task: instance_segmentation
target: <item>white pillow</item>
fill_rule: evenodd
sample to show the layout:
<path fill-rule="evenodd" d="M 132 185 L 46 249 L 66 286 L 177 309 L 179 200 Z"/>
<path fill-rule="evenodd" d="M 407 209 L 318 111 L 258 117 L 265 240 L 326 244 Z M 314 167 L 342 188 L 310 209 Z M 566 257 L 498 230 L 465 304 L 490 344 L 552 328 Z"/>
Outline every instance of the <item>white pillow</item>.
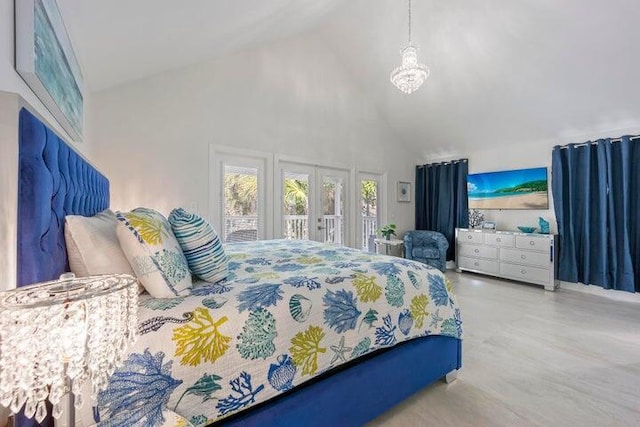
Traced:
<path fill-rule="evenodd" d="M 137 208 L 130 212 L 117 212 L 116 217 L 118 221 L 116 232 L 121 247 L 136 275 L 149 294 L 156 298 L 169 298 L 189 295 L 192 284 L 191 274 L 185 257 L 176 239 L 166 218 L 157 211 L 146 208 Z"/>
<path fill-rule="evenodd" d="M 71 272 L 80 277 L 107 274 L 126 274 L 135 275 L 121 248 L 116 233 L 117 220 L 115 214 L 108 209 L 90 217 L 75 215 L 66 215 L 64 232 L 69 263 Z"/>

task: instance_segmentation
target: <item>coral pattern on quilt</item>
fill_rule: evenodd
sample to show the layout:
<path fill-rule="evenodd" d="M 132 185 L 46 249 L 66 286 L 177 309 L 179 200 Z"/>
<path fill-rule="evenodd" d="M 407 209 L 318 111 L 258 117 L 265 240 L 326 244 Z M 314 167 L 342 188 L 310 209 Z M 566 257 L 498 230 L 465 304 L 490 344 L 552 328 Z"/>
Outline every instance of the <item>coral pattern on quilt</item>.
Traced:
<path fill-rule="evenodd" d="M 94 420 L 127 420 L 126 426 L 160 426 L 164 422 L 163 411 L 165 407 L 184 417 L 195 426 L 203 426 L 278 395 L 322 373 L 373 351 L 426 335 L 444 335 L 462 339 L 460 314 L 450 283 L 440 271 L 418 262 L 306 241 L 276 240 L 226 244 L 225 249 L 230 258 L 228 279 L 214 284 L 203 282 L 194 285 L 190 296 L 161 299 L 142 296 L 139 314 L 139 337 L 124 365 L 115 372 L 105 390 L 99 393 L 93 412 Z"/>

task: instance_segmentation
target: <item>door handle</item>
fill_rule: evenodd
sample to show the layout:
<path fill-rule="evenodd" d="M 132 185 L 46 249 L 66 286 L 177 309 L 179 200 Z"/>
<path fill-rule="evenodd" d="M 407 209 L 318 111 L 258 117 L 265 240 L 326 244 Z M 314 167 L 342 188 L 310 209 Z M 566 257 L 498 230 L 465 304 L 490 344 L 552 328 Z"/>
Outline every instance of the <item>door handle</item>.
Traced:
<path fill-rule="evenodd" d="M 323 230 L 327 228 L 323 226 L 317 226 L 317 230 Z"/>

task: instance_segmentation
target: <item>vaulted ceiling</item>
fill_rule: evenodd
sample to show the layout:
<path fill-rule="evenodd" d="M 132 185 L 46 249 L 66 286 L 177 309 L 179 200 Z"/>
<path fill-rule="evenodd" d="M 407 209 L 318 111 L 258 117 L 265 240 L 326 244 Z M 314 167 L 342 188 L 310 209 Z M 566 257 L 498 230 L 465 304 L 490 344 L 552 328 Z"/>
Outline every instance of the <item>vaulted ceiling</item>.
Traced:
<path fill-rule="evenodd" d="M 413 42 L 420 47 L 419 58 L 431 68 L 431 77 L 419 91 L 409 96 L 397 91 L 389 82 L 389 72 L 400 63 L 399 49 L 406 43 L 407 5 L 405 0 L 190 0 L 184 3 L 173 0 L 58 0 L 91 90 L 100 90 L 150 75 L 217 57 L 230 52 L 272 42 L 304 32 L 314 32 L 340 57 L 356 83 L 394 129 L 408 143 L 432 158 L 491 144 L 495 146 L 554 140 L 561 144 L 604 132 L 617 134 L 640 129 L 640 83 L 637 76 L 640 69 L 640 2 L 636 0 L 455 0 L 413 0 Z"/>

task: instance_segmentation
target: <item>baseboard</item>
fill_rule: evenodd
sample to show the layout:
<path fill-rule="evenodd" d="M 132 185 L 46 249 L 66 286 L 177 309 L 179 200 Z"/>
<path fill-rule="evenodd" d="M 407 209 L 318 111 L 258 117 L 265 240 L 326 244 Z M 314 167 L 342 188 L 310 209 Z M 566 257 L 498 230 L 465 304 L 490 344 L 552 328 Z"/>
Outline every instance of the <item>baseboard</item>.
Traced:
<path fill-rule="evenodd" d="M 633 293 L 622 291 L 607 289 L 593 285 L 587 285 L 580 283 L 575 283 L 560 281 L 559 289 L 571 290 L 600 296 L 614 300 L 627 302 L 640 303 L 640 293 Z"/>

